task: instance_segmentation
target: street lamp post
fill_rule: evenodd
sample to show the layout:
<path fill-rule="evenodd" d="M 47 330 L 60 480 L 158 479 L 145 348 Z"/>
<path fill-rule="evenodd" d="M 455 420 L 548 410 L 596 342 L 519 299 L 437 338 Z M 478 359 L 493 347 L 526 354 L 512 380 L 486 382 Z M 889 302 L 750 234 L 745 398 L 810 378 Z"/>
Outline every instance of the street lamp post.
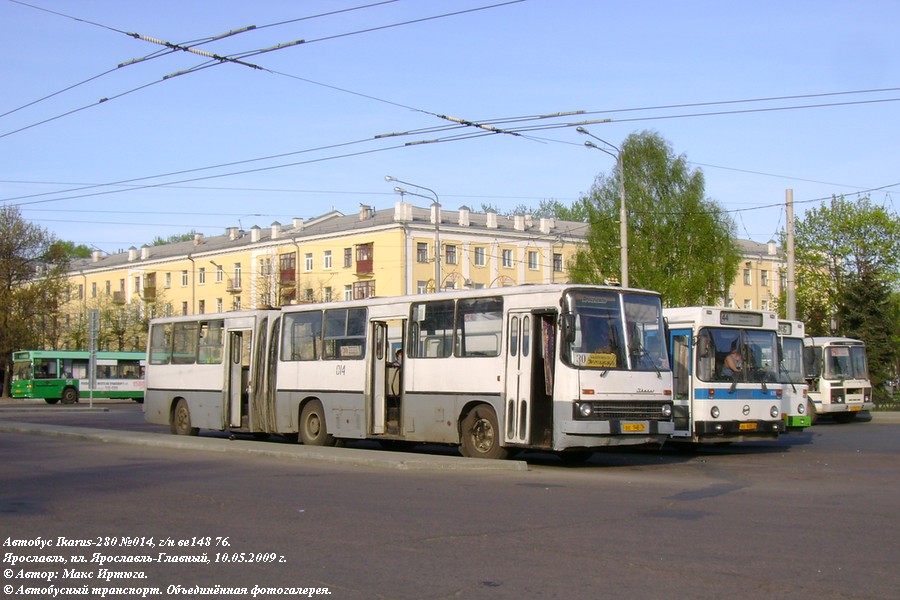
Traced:
<path fill-rule="evenodd" d="M 403 181 L 389 175 L 385 177 L 385 181 L 401 183 L 428 191 L 434 196 L 434 199 L 424 195 L 406 190 L 400 187 L 395 187 L 394 191 L 402 195 L 407 194 L 416 196 L 432 201 L 435 213 L 434 218 L 435 231 L 434 229 L 435 264 L 434 269 L 435 291 L 440 291 L 441 287 L 441 254 L 440 233 L 441 207 L 438 196 L 434 190 L 414 183 Z"/>
<path fill-rule="evenodd" d="M 587 135 L 614 149 L 615 153 L 608 150 L 589 141 L 584 142 L 584 146 L 602 151 L 615 158 L 619 181 L 620 207 L 620 217 L 621 283 L 622 287 L 629 287 L 628 262 L 627 220 L 625 186 L 624 183 L 624 171 L 622 157 L 620 149 L 614 145 L 592 134 L 583 127 L 577 127 L 576 132 Z"/>

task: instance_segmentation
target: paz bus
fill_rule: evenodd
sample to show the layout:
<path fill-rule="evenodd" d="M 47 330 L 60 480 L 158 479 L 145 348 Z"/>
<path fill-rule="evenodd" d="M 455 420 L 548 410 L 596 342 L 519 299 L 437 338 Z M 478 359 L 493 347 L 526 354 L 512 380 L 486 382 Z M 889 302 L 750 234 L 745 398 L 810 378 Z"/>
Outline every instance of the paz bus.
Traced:
<path fill-rule="evenodd" d="M 376 440 L 391 448 L 426 442 L 456 446 L 465 457 L 502 458 L 517 450 L 534 449 L 559 453 L 564 459 L 581 460 L 604 446 L 663 443 L 672 432 L 672 375 L 666 355 L 660 296 L 655 292 L 599 286 L 546 284 L 290 306 L 279 309 L 158 318 L 150 322 L 145 420 L 168 425 L 174 434 L 196 435 L 200 428 L 248 433 L 263 437 L 273 433 L 311 445 L 333 445 L 339 440 Z M 395 361 L 396 350 L 402 350 L 402 362 Z"/>
<path fill-rule="evenodd" d="M 29 350 L 14 352 L 11 388 L 11 396 L 15 398 L 42 398 L 50 405 L 60 401 L 64 404 L 77 403 L 80 397 L 93 397 L 117 399 L 130 399 L 140 403 L 144 397 L 144 381 L 143 376 L 145 352 L 131 352 L 99 351 L 95 353 L 95 373 L 93 379 L 90 374 L 90 351 L 57 351 Z"/>
<path fill-rule="evenodd" d="M 785 427 L 782 417 L 782 384 L 779 376 L 778 329 L 777 314 L 771 311 L 736 309 L 721 307 L 682 307 L 665 309 L 664 314 L 668 327 L 669 351 L 674 374 L 675 428 L 672 440 L 695 443 L 735 442 L 777 438 Z"/>
<path fill-rule="evenodd" d="M 806 337 L 804 343 L 804 355 L 806 379 L 809 384 L 810 414 L 817 416 L 828 415 L 841 424 L 852 421 L 859 412 L 874 409 L 872 387 L 869 378 L 866 350 L 864 342 L 854 339 L 839 337 Z"/>
<path fill-rule="evenodd" d="M 804 323 L 796 320 L 780 320 L 779 325 L 779 339 L 780 373 L 784 384 L 783 393 L 783 415 L 786 431 L 791 432 L 799 432 L 812 425 L 812 411 L 809 402 L 808 391 L 809 387 L 805 379 L 804 366 Z"/>

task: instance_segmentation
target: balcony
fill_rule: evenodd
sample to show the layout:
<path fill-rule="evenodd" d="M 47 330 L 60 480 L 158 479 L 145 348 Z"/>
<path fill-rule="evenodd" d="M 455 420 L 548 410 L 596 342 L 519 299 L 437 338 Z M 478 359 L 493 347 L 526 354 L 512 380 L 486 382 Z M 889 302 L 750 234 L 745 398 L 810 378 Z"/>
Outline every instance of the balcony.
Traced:
<path fill-rule="evenodd" d="M 154 301 L 157 296 L 157 290 L 155 286 L 149 287 L 145 287 L 141 291 L 141 296 L 142 300 L 147 301 Z"/>
<path fill-rule="evenodd" d="M 114 291 L 112 294 L 112 300 L 113 304 L 119 304 L 121 305 L 126 304 L 127 298 L 125 291 Z"/>
<path fill-rule="evenodd" d="M 235 278 L 229 277 L 226 283 L 226 291 L 232 293 L 240 293 L 242 290 L 240 277 Z"/>

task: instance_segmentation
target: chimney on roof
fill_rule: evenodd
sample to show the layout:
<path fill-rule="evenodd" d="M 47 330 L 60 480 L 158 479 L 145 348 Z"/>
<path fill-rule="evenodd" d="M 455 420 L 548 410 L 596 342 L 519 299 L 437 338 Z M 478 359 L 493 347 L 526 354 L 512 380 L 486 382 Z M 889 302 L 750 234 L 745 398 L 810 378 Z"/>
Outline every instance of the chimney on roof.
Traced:
<path fill-rule="evenodd" d="M 360 220 L 366 220 L 374 216 L 374 208 L 368 205 L 360 204 L 359 217 Z"/>
<path fill-rule="evenodd" d="M 464 205 L 459 208 L 458 225 L 466 227 L 470 226 L 470 209 Z"/>
<path fill-rule="evenodd" d="M 148 259 L 150 256 L 150 247 L 147 245 L 143 245 L 140 251 L 141 255 L 141 259 L 144 260 Z"/>
<path fill-rule="evenodd" d="M 137 249 L 133 246 L 131 246 L 128 251 L 128 262 L 132 262 L 137 259 L 138 253 L 137 254 Z"/>
<path fill-rule="evenodd" d="M 93 262 L 99 262 L 102 256 L 102 251 L 98 250 L 94 250 L 91 255 L 92 261 Z"/>
<path fill-rule="evenodd" d="M 410 203 L 400 200 L 395 203 L 394 221 L 399 222 L 410 222 L 413 220 L 412 211 L 412 206 Z"/>
<path fill-rule="evenodd" d="M 545 234 L 549 234 L 551 229 L 555 228 L 555 219 L 551 217 L 541 217 L 539 226 L 541 233 Z"/>
<path fill-rule="evenodd" d="M 486 213 L 486 224 L 487 228 L 494 229 L 498 227 L 497 217 L 497 213 L 494 211 L 489 209 Z"/>
<path fill-rule="evenodd" d="M 767 251 L 770 256 L 773 256 L 777 255 L 777 245 L 775 241 L 773 240 L 769 240 L 767 244 Z"/>
<path fill-rule="evenodd" d="M 301 230 L 304 228 L 304 218 L 294 217 L 292 221 L 293 227 L 294 229 Z"/>
<path fill-rule="evenodd" d="M 431 207 L 431 214 L 430 219 L 431 223 L 436 224 L 440 224 L 441 220 L 441 214 L 440 205 L 434 202 Z"/>
<path fill-rule="evenodd" d="M 271 239 L 279 239 L 281 232 L 281 226 L 280 222 L 276 221 L 271 224 Z"/>
<path fill-rule="evenodd" d="M 259 226 L 255 225 L 251 227 L 251 243 L 255 243 L 260 241 L 261 235 L 261 230 Z"/>
<path fill-rule="evenodd" d="M 234 240 L 238 239 L 239 235 L 239 233 L 238 235 L 239 229 L 236 227 L 228 227 L 226 230 L 226 235 L 228 236 L 229 240 Z"/>
<path fill-rule="evenodd" d="M 524 215 L 514 215 L 514 229 L 517 231 L 525 231 L 525 225 L 526 221 Z"/>
<path fill-rule="evenodd" d="M 195 233 L 194 236 L 194 245 L 201 245 L 203 242 L 204 237 L 202 233 Z"/>

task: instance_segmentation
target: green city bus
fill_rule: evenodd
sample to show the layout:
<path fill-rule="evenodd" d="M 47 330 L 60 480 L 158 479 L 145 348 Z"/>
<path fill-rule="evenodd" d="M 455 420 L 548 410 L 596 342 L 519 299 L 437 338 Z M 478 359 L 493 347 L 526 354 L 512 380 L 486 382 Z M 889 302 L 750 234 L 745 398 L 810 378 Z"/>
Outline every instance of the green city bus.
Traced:
<path fill-rule="evenodd" d="M 49 405 L 62 401 L 63 405 L 77 403 L 80 397 L 91 397 L 117 399 L 130 399 L 142 404 L 145 390 L 144 374 L 145 352 L 117 352 L 99 351 L 95 353 L 96 367 L 93 388 L 89 371 L 90 353 L 86 351 L 57 351 L 28 350 L 13 352 L 13 369 L 10 393 L 13 398 L 43 398 Z"/>

